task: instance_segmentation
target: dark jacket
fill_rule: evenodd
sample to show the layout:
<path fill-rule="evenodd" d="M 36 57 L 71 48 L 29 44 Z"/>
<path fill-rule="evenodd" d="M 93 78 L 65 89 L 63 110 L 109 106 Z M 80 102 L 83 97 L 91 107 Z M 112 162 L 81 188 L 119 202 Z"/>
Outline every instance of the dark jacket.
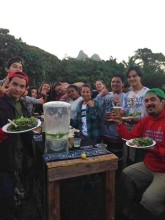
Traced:
<path fill-rule="evenodd" d="M 29 157 L 33 157 L 32 142 L 32 131 L 24 133 L 18 134 L 8 134 L 8 137 L 3 140 L 0 144 L 0 172 L 5 172 L 3 173 L 12 172 L 18 170 L 18 167 L 22 166 L 23 171 L 27 171 L 28 167 L 27 162 L 28 164 L 28 159 Z M 8 123 L 8 119 L 9 119 L 13 120 L 15 116 L 15 109 L 11 102 L 11 99 L 5 93 L 1 99 L 0 97 L 0 128 L 1 128 L 6 124 Z M 23 104 L 21 101 L 22 108 L 22 112 L 24 117 L 30 117 L 30 114 L 28 110 Z M 22 149 L 18 149 L 17 142 L 17 137 L 18 139 L 19 137 L 22 142 Z M 20 137 L 17 136 L 19 135 Z"/>

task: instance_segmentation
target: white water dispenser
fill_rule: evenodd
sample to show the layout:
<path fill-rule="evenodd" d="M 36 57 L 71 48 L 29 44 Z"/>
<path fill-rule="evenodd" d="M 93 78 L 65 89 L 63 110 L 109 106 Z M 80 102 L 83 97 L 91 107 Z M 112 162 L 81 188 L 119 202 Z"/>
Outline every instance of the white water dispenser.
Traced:
<path fill-rule="evenodd" d="M 53 102 L 48 102 L 44 104 L 43 103 L 44 117 L 45 139 L 45 153 L 65 152 L 69 153 L 68 152 L 68 139 L 70 120 L 70 115 L 71 105 L 68 103 L 60 101 L 51 101 Z"/>

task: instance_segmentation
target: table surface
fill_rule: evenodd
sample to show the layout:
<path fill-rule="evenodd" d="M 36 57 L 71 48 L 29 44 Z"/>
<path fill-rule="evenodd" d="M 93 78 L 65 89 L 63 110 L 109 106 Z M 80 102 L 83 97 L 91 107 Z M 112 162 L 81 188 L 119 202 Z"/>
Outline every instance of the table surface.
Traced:
<path fill-rule="evenodd" d="M 113 154 L 105 154 L 107 155 L 102 155 L 90 157 L 88 157 L 84 159 L 81 158 L 68 160 L 60 161 L 55 161 L 46 163 L 47 169 L 47 173 L 48 181 L 52 181 L 57 180 L 69 178 L 83 175 L 87 175 L 92 173 L 96 173 L 108 171 L 113 171 L 117 169 L 118 165 L 118 157 Z"/>
<path fill-rule="evenodd" d="M 105 155 L 99 155 L 91 157 L 87 157 L 84 159 L 80 158 L 68 160 L 56 161 L 54 161 L 46 163 L 49 170 L 49 168 L 64 166 L 69 166 L 79 164 L 81 163 L 82 164 L 94 163 L 106 161 L 113 160 L 115 161 L 118 160 L 118 157 L 113 154 L 107 154 Z"/>

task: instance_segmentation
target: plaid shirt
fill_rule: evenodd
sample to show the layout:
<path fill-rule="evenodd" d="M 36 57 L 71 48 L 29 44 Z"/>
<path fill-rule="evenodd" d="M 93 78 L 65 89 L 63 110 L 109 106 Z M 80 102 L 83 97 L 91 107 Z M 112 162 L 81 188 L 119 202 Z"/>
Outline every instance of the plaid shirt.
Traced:
<path fill-rule="evenodd" d="M 97 101 L 94 101 L 94 106 L 92 109 L 88 104 L 86 107 L 86 114 L 87 132 L 87 137 L 90 138 L 96 138 L 100 136 L 100 132 L 99 123 L 100 122 L 99 117 L 99 112 L 100 110 L 99 105 Z M 82 105 L 83 101 L 81 101 L 78 106 L 77 111 L 77 117 L 73 120 L 71 121 L 71 125 L 76 128 L 78 128 L 82 133 L 82 114 L 81 116 Z"/>

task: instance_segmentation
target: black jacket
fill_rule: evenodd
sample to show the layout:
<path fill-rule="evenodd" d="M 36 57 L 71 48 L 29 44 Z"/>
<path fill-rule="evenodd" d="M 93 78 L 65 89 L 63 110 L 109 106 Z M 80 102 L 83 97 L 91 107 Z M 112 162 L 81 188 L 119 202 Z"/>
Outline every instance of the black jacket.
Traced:
<path fill-rule="evenodd" d="M 26 172 L 28 168 L 28 157 L 32 158 L 33 156 L 32 143 L 32 131 L 24 133 L 18 134 L 8 134 L 8 137 L 1 143 L 0 144 L 0 172 L 8 173 L 9 172 L 13 172 L 19 169 L 18 168 L 18 167 L 22 167 L 23 172 Z M 8 119 L 9 119 L 13 120 L 15 115 L 15 109 L 11 102 L 10 97 L 8 97 L 5 93 L 1 99 L 0 97 L 0 127 L 2 128 L 4 125 L 8 123 Z M 21 101 L 21 103 L 23 116 L 26 117 L 30 117 L 30 114 L 28 110 L 24 105 Z M 20 139 L 22 142 L 22 149 L 19 149 L 17 145 L 17 141 L 18 135 L 20 135 Z"/>

